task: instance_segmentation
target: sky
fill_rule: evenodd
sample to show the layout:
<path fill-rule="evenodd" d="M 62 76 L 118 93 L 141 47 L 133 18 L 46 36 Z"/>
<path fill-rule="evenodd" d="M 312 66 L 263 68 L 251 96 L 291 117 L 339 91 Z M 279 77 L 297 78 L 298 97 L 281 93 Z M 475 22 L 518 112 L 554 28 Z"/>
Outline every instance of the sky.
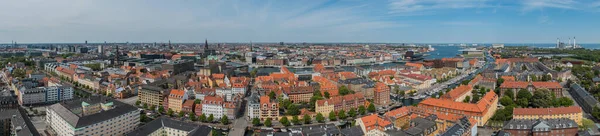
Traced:
<path fill-rule="evenodd" d="M 371 42 L 398 43 L 555 43 L 557 38 L 567 41 L 569 37 L 576 37 L 579 43 L 600 43 L 600 0 L 1 0 L 0 5 L 0 43 L 9 43 L 14 40 L 20 43 L 81 43 L 85 41 L 94 42 L 177 42 L 202 42 L 207 39 L 211 42 Z"/>

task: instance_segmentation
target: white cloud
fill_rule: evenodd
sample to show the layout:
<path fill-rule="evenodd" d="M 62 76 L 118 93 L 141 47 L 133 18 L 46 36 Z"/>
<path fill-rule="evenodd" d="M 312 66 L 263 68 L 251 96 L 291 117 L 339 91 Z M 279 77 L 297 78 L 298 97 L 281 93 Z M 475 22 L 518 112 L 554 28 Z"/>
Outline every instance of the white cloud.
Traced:
<path fill-rule="evenodd" d="M 489 6 L 485 3 L 489 0 L 391 0 L 388 5 L 389 9 L 390 9 L 389 13 L 394 14 L 410 14 L 416 12 L 436 12 L 437 10 L 458 9 L 463 9 L 476 8 L 487 7 Z"/>
<path fill-rule="evenodd" d="M 524 11 L 528 11 L 536 9 L 549 8 L 568 9 L 576 9 L 575 6 L 578 2 L 574 0 L 524 0 L 522 1 L 523 9 Z"/>

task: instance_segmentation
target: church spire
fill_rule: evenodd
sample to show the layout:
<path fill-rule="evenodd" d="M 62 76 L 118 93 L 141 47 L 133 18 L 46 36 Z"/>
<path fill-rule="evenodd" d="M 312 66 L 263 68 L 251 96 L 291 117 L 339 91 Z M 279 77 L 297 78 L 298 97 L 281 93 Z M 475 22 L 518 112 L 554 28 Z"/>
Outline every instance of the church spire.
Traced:
<path fill-rule="evenodd" d="M 208 49 L 208 43 L 206 38 L 205 41 L 205 49 Z"/>

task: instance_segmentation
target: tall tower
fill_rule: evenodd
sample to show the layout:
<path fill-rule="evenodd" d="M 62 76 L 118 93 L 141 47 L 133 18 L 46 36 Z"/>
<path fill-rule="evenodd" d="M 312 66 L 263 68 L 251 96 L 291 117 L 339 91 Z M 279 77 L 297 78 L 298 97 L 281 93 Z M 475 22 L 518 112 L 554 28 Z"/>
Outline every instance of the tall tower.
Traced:
<path fill-rule="evenodd" d="M 119 63 L 119 57 L 120 53 L 119 52 L 119 47 L 117 43 L 116 48 L 115 63 L 115 65 Z"/>
<path fill-rule="evenodd" d="M 577 48 L 576 40 L 574 36 L 573 41 L 573 48 Z"/>
<path fill-rule="evenodd" d="M 251 40 L 250 42 L 250 52 L 254 51 L 253 50 L 253 44 Z"/>
<path fill-rule="evenodd" d="M 561 39 L 557 38 L 556 48 L 560 48 L 560 40 Z"/>
<path fill-rule="evenodd" d="M 206 51 L 208 48 L 208 43 L 206 38 L 205 40 L 205 47 L 204 47 Z"/>
<path fill-rule="evenodd" d="M 571 44 L 571 38 L 569 36 L 569 40 L 567 46 L 570 46 Z"/>

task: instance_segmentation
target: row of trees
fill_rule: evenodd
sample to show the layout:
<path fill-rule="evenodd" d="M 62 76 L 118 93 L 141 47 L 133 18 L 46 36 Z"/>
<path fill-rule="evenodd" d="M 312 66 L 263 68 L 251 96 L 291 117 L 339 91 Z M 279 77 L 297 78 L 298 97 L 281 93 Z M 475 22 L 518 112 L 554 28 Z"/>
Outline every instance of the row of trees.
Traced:
<path fill-rule="evenodd" d="M 330 112 L 328 118 L 331 121 L 335 121 L 339 119 L 343 120 L 348 118 L 349 117 L 355 117 L 358 115 L 365 115 L 367 111 L 371 112 L 375 112 L 375 107 L 372 103 L 366 108 L 363 106 L 361 106 L 357 109 L 352 108 L 347 112 L 343 110 L 341 110 L 337 112 Z M 302 120 L 300 120 L 298 115 L 294 115 L 291 120 L 286 116 L 282 117 L 279 121 L 283 126 L 299 125 L 304 124 L 311 124 L 312 122 L 312 117 L 307 114 L 304 114 Z M 319 123 L 324 123 L 325 121 L 325 117 L 321 113 L 317 113 L 316 117 L 315 115 L 315 120 Z M 272 125 L 272 120 L 271 118 L 267 118 L 262 125 L 269 127 L 273 126 Z M 260 126 L 261 124 L 260 119 L 256 118 L 253 118 L 252 123 L 255 126 Z"/>
<path fill-rule="evenodd" d="M 140 106 L 140 103 L 143 109 L 153 111 L 158 111 L 158 113 L 165 114 L 171 117 L 176 117 L 176 116 L 181 118 L 187 115 L 190 120 L 193 121 L 199 121 L 207 123 L 213 123 L 216 121 L 213 115 L 211 113 L 208 117 L 204 114 L 197 116 L 192 112 L 187 113 L 183 111 L 181 111 L 176 114 L 175 111 L 169 108 L 165 113 L 165 108 L 161 105 L 158 106 L 154 105 L 149 105 L 146 103 L 141 103 L 140 101 L 136 101 L 136 106 Z M 220 123 L 226 125 L 230 123 L 227 115 L 223 115 L 221 119 L 220 118 Z"/>

